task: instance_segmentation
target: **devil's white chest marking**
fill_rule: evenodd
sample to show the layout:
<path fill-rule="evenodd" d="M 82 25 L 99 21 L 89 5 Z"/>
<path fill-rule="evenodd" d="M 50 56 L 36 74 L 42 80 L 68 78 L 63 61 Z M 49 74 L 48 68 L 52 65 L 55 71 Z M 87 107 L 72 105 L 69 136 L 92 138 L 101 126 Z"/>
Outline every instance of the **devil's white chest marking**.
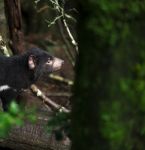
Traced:
<path fill-rule="evenodd" d="M 0 92 L 7 90 L 11 88 L 9 85 L 1 85 L 0 88 Z"/>

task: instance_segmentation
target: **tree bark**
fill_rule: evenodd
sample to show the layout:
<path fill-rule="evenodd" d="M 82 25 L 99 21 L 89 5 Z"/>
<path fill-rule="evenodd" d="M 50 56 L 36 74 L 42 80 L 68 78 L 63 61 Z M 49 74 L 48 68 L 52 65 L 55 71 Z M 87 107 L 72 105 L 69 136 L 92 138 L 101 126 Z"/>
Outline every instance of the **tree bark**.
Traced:
<path fill-rule="evenodd" d="M 20 0 L 4 0 L 5 12 L 7 20 L 9 30 L 10 42 L 9 41 L 10 49 L 11 47 L 13 53 L 16 54 L 24 52 L 25 48 L 24 47 L 24 36 L 22 30 L 22 18 L 21 13 Z"/>

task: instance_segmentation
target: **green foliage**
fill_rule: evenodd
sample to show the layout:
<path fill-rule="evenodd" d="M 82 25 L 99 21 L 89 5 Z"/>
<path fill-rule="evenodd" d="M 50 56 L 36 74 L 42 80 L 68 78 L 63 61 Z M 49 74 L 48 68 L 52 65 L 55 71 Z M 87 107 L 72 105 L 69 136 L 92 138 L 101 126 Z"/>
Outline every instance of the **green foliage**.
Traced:
<path fill-rule="evenodd" d="M 102 129 L 102 133 L 106 138 L 110 140 L 111 148 L 113 150 L 126 149 L 128 150 L 133 148 L 138 149 L 142 149 L 145 143 L 141 143 L 138 137 L 139 136 L 145 137 L 145 118 L 143 117 L 145 113 L 145 55 L 144 51 L 145 47 L 145 38 L 144 34 L 139 28 L 145 26 L 145 22 L 141 20 L 144 16 L 145 10 L 145 1 L 113 1 L 102 0 L 94 2 L 96 4 L 97 10 L 90 19 L 88 24 L 88 28 L 99 38 L 101 48 L 105 48 L 104 45 L 108 45 L 107 49 L 111 49 L 112 64 L 111 81 L 110 88 L 109 86 L 110 96 L 109 101 L 102 104 L 101 123 L 104 125 Z"/>
<path fill-rule="evenodd" d="M 36 120 L 35 114 L 35 110 L 28 110 L 27 112 L 21 108 L 20 107 L 18 104 L 13 101 L 10 105 L 9 110 L 8 112 L 0 112 L 0 138 L 6 137 L 11 129 L 13 128 L 11 127 L 18 126 L 22 126 L 24 124 L 24 120 L 27 120 L 25 119 L 32 121 L 30 122 L 35 122 Z"/>

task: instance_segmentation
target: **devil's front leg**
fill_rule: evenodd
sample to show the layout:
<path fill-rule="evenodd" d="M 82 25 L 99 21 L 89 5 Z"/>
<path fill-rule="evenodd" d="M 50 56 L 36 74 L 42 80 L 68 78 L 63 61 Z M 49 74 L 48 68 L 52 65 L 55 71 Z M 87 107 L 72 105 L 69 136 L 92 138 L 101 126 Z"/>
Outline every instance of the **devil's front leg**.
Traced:
<path fill-rule="evenodd" d="M 10 104 L 12 101 L 17 99 L 18 93 L 18 92 L 12 89 L 7 89 L 9 90 L 1 91 L 0 94 L 0 98 L 2 102 L 2 107 L 4 111 L 8 111 L 8 109 L 10 105 Z"/>

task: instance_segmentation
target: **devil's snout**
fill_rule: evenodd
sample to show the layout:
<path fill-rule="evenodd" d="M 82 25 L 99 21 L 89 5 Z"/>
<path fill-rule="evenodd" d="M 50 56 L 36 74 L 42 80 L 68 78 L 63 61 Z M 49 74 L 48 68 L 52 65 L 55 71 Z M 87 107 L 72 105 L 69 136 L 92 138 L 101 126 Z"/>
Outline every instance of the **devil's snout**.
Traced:
<path fill-rule="evenodd" d="M 62 66 L 64 64 L 64 60 L 60 59 L 55 57 L 53 61 L 53 70 L 59 70 Z"/>

